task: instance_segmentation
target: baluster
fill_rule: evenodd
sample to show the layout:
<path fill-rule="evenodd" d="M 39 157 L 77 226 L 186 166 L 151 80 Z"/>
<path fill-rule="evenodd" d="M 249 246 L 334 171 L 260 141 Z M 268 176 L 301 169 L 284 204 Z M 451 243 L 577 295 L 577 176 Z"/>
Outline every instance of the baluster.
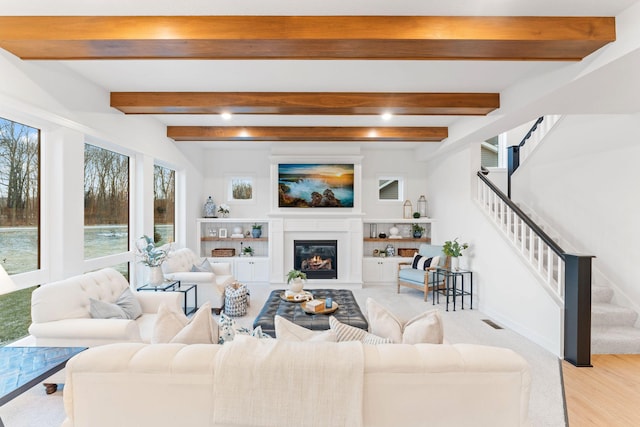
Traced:
<path fill-rule="evenodd" d="M 561 297 L 564 297 L 564 262 L 560 256 L 556 254 L 557 258 L 558 265 L 557 282 L 557 286 L 556 290 L 557 294 Z"/>
<path fill-rule="evenodd" d="M 552 280 L 553 268 L 553 256 L 554 252 L 548 247 L 547 248 L 547 282 L 550 286 Z"/>

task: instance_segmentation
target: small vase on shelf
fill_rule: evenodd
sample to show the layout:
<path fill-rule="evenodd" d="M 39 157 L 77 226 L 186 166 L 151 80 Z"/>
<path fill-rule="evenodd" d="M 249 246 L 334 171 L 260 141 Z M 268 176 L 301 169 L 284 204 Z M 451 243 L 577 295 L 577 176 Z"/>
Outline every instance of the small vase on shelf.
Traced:
<path fill-rule="evenodd" d="M 216 213 L 216 206 L 211 196 L 209 196 L 203 207 L 203 216 L 206 218 L 214 218 Z"/>

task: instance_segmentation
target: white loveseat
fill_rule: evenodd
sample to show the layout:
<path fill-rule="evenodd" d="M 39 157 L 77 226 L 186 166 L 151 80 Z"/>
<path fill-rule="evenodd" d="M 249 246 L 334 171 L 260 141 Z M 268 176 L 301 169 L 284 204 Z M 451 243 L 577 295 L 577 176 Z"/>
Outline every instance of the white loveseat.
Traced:
<path fill-rule="evenodd" d="M 90 311 L 91 304 L 90 299 L 112 303 L 130 286 L 125 277 L 115 269 L 107 268 L 42 285 L 32 293 L 31 308 L 32 323 L 29 328 L 29 332 L 35 339 L 35 344 L 39 346 L 78 346 L 87 347 L 120 342 L 150 342 L 159 305 L 163 302 L 181 311 L 182 294 L 175 292 L 132 292 L 142 308 L 142 315 L 136 319 L 92 318 Z"/>
<path fill-rule="evenodd" d="M 171 280 L 180 280 L 182 284 L 197 284 L 197 295 L 198 305 L 200 306 L 209 301 L 213 310 L 219 313 L 224 304 L 224 290 L 226 286 L 234 282 L 235 280 L 232 274 L 230 263 L 209 263 L 208 260 L 198 258 L 192 250 L 188 248 L 182 248 L 170 252 L 166 260 L 162 265 L 162 269 L 166 279 Z M 212 271 L 191 271 L 195 268 L 204 269 L 203 263 L 206 268 Z"/>
<path fill-rule="evenodd" d="M 340 425 L 382 427 L 412 426 L 474 426 L 511 427 L 528 425 L 528 410 L 530 391 L 530 375 L 528 365 L 522 357 L 509 349 L 465 344 L 396 344 L 366 345 L 359 342 L 287 342 L 279 340 L 257 340 L 264 351 L 243 356 L 245 349 L 233 356 L 232 349 L 249 338 L 219 345 L 215 344 L 117 344 L 90 349 L 72 358 L 67 365 L 67 378 L 64 394 L 64 404 L 67 417 L 62 427 L 163 426 L 187 425 L 192 426 L 254 425 L 288 427 Z M 336 397 L 348 399 L 348 421 L 328 422 L 335 412 Z M 340 364 L 351 363 L 356 354 L 362 360 L 357 369 L 341 368 Z M 270 357 L 277 357 L 271 370 L 259 364 Z M 220 422 L 221 412 L 235 418 L 232 422 Z M 352 376 L 347 383 L 342 377 L 346 374 Z M 285 346 L 277 352 L 273 345 Z M 288 370 L 299 369 L 289 376 Z"/>

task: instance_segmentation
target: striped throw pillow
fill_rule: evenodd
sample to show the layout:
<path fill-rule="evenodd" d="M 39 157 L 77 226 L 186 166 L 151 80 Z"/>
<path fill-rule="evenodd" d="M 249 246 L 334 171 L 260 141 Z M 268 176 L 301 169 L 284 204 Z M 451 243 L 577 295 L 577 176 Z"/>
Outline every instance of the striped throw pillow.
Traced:
<path fill-rule="evenodd" d="M 392 339 L 379 337 L 364 330 L 342 323 L 333 316 L 331 316 L 329 320 L 331 330 L 336 332 L 337 342 L 350 341 L 359 341 L 365 344 L 384 344 L 393 343 Z"/>

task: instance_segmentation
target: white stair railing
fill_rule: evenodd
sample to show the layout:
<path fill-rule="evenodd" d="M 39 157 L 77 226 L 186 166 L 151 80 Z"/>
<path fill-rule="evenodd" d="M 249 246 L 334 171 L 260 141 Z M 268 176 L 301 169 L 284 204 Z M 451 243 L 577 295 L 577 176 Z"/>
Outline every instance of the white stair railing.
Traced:
<path fill-rule="evenodd" d="M 477 186 L 477 201 L 483 211 L 495 224 L 522 257 L 538 275 L 548 289 L 560 302 L 564 301 L 565 267 L 562 249 L 503 194 L 482 175 L 478 173 Z"/>

